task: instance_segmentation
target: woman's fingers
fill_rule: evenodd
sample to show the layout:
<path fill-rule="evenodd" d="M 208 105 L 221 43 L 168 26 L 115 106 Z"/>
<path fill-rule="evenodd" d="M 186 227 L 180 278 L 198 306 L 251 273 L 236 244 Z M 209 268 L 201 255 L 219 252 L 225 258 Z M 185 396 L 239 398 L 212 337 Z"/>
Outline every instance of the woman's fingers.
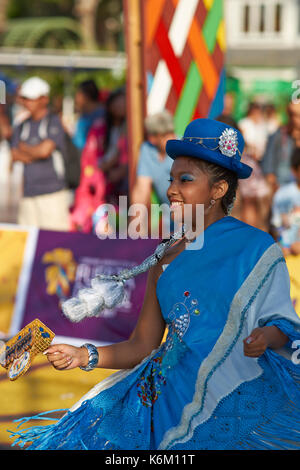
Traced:
<path fill-rule="evenodd" d="M 258 357 L 264 353 L 266 349 L 266 345 L 265 342 L 264 337 L 262 334 L 258 334 L 257 336 L 252 334 L 249 337 L 244 340 L 244 352 L 245 356 L 252 357 Z"/>
<path fill-rule="evenodd" d="M 52 362 L 58 359 L 61 359 L 63 356 L 63 354 L 58 352 L 53 352 L 55 353 L 51 353 L 47 354 L 47 357 L 48 361 Z"/>
<path fill-rule="evenodd" d="M 251 348 L 251 347 L 255 346 L 260 343 L 264 343 L 264 337 L 262 333 L 255 335 L 252 334 L 244 340 L 244 343 L 246 346 Z"/>
<path fill-rule="evenodd" d="M 52 354 L 47 356 L 50 363 L 51 362 L 55 368 L 64 368 L 70 365 L 72 361 L 72 359 L 69 355 L 60 353 L 54 353 Z"/>
<path fill-rule="evenodd" d="M 43 354 L 48 356 L 49 354 L 53 354 L 58 352 L 62 352 L 63 347 L 62 349 L 61 345 L 50 345 L 50 347 L 46 350 L 43 352 Z"/>
<path fill-rule="evenodd" d="M 59 361 L 66 357 L 66 354 L 57 352 L 50 354 L 47 355 L 47 358 L 50 362 Z"/>
<path fill-rule="evenodd" d="M 57 345 L 51 345 L 44 353 L 49 361 L 55 368 L 60 370 L 65 369 L 70 369 L 74 368 L 78 366 L 78 350 L 81 349 L 76 347 L 64 344 L 59 344 Z"/>
<path fill-rule="evenodd" d="M 72 363 L 72 359 L 67 357 L 68 358 L 61 359 L 63 360 L 53 362 L 53 366 L 58 369 L 65 369 L 69 367 Z"/>

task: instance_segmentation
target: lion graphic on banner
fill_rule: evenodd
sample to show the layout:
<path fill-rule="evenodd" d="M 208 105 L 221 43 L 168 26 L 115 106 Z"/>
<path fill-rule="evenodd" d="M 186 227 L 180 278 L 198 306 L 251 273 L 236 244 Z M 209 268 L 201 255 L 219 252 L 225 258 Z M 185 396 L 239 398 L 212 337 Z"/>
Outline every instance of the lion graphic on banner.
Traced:
<path fill-rule="evenodd" d="M 71 288 L 70 284 L 75 281 L 75 279 L 77 264 L 71 250 L 62 248 L 57 248 L 44 254 L 42 261 L 45 264 L 52 264 L 45 269 L 45 276 L 47 284 L 47 293 L 50 295 L 57 295 L 61 301 L 65 299 L 71 294 Z"/>

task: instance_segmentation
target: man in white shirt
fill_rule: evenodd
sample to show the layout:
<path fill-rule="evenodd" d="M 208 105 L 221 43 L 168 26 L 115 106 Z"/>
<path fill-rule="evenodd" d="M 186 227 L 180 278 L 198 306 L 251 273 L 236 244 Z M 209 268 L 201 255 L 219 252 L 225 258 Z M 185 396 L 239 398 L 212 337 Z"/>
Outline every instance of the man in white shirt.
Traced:
<path fill-rule="evenodd" d="M 145 128 L 147 136 L 147 140 L 141 145 L 137 171 L 137 175 L 131 196 L 131 204 L 143 204 L 148 210 L 149 215 L 152 195 L 155 194 L 159 204 L 170 204 L 166 193 L 169 186 L 170 172 L 173 161 L 166 153 L 165 148 L 167 140 L 175 138 L 173 118 L 167 110 L 154 115 L 148 116 L 145 121 Z M 148 224 L 150 220 L 145 223 L 144 230 L 141 226 L 141 233 L 148 230 Z"/>
<path fill-rule="evenodd" d="M 50 113 L 48 108 L 50 88 L 48 83 L 38 77 L 31 77 L 23 83 L 19 91 L 24 106 L 29 113 L 29 117 L 14 128 L 11 143 L 12 162 L 22 162 L 24 166 L 24 193 L 19 205 L 18 218 L 18 223 L 22 225 L 36 226 L 41 229 L 67 231 L 69 227 L 69 215 L 70 195 L 66 185 L 64 159 L 65 143 L 65 137 L 64 130 L 58 115 Z"/>

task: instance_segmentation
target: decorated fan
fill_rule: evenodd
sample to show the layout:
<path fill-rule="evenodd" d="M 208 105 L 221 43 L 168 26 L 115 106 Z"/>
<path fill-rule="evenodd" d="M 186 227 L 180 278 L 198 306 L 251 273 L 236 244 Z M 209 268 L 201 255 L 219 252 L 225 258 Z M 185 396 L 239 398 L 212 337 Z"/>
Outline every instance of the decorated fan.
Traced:
<path fill-rule="evenodd" d="M 51 343 L 55 335 L 51 330 L 42 323 L 39 319 L 35 319 L 25 327 L 16 335 L 4 344 L 0 349 L 0 362 L 1 366 L 7 369 L 7 374 L 10 380 L 15 380 L 29 369 L 36 355 L 45 351 Z"/>

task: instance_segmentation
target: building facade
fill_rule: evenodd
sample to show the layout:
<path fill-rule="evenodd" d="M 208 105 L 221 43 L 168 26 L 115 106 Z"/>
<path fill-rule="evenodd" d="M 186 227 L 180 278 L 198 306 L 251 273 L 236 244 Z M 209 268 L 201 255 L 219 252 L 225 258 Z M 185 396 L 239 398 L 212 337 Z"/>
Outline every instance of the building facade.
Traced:
<path fill-rule="evenodd" d="M 287 94 L 290 86 L 291 94 L 294 81 L 300 79 L 300 0 L 224 0 L 224 11 L 226 27 L 226 33 L 227 51 L 226 55 L 227 73 L 231 76 L 240 81 L 243 87 L 248 93 L 258 91 L 264 92 L 264 82 L 266 90 L 272 90 L 276 94 L 276 90 L 285 89 Z"/>

